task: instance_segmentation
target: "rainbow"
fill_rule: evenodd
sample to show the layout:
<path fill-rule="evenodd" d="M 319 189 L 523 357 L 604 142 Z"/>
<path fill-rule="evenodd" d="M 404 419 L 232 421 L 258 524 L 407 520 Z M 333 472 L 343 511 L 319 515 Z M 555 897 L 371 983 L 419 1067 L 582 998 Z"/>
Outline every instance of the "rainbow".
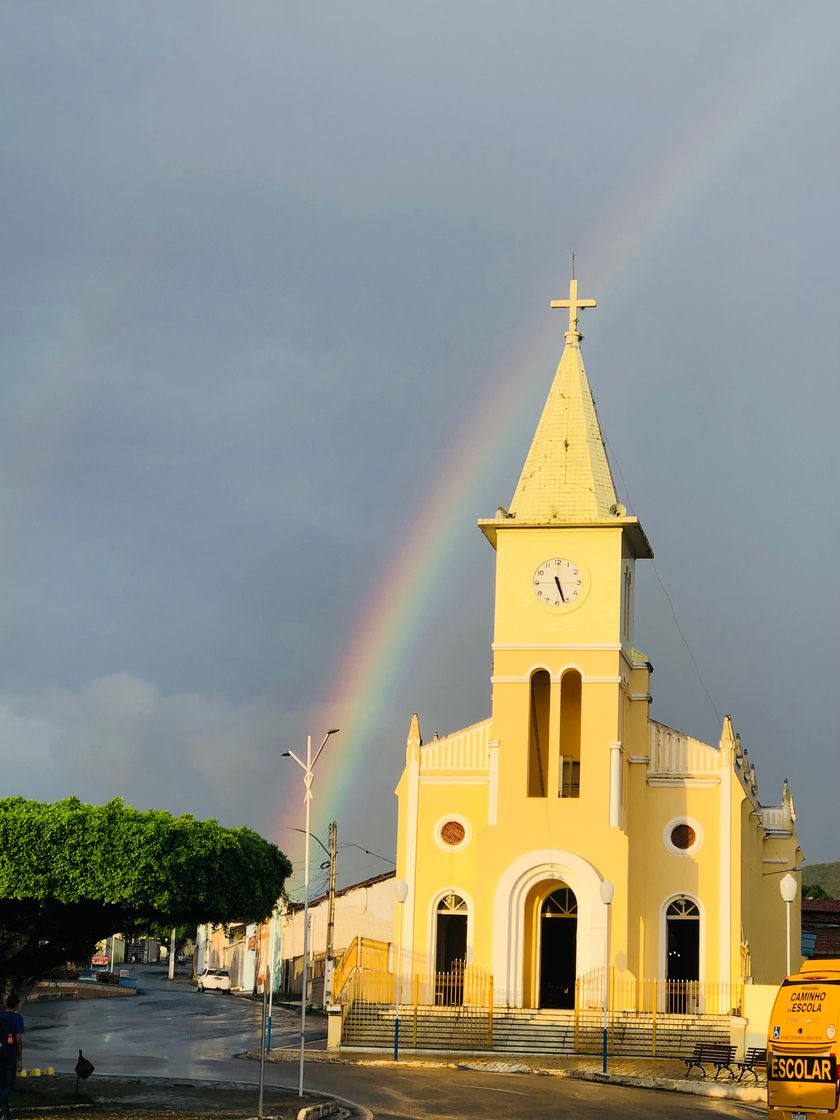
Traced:
<path fill-rule="evenodd" d="M 477 509 L 482 483 L 509 432 L 523 429 L 536 407 L 528 384 L 533 363 L 553 339 L 561 340 L 564 324 L 546 313 L 539 326 L 500 363 L 485 400 L 464 419 L 448 457 L 442 457 L 425 496 L 382 567 L 386 575 L 372 580 L 375 588 L 361 610 L 359 626 L 340 660 L 331 691 L 316 708 L 343 730 L 318 778 L 313 828 L 339 815 L 344 799 L 361 792 L 365 763 L 381 745 L 375 732 L 390 695 L 411 654 L 433 595 L 454 553 L 462 524 L 493 512 Z M 835 49 L 830 34 L 822 37 L 799 10 L 758 45 L 751 59 L 739 58 L 735 72 L 716 79 L 714 101 L 645 174 L 622 194 L 583 252 L 587 275 L 598 279 L 596 295 L 607 303 L 637 274 L 674 229 L 700 205 L 705 193 L 747 136 L 767 120 L 772 110 L 793 93 L 812 66 Z M 287 828 L 303 816 L 299 797 L 291 792 L 277 823 L 277 842 L 287 844 Z M 538 373 L 546 389 L 548 377 Z"/>

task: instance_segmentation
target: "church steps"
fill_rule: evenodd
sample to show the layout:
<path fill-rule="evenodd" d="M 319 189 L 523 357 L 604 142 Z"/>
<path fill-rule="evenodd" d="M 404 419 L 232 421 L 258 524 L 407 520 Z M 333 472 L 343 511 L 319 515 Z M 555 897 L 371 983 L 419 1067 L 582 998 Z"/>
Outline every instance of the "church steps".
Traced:
<path fill-rule="evenodd" d="M 602 1019 L 591 1011 L 579 1017 L 576 1032 L 574 1011 L 523 1009 L 493 1009 L 492 1051 L 497 1053 L 542 1054 L 596 1054 L 602 1052 Z M 487 1014 L 475 1009 L 465 1013 L 452 1008 L 420 1008 L 415 1019 L 414 1007 L 402 1007 L 400 1015 L 400 1046 L 405 1049 L 462 1051 L 469 1052 L 488 1050 L 489 1023 Z M 660 1057 L 682 1058 L 688 1056 L 699 1041 L 730 1043 L 730 1019 L 726 1016 L 687 1016 L 661 1014 L 655 1022 L 655 1054 Z M 386 1048 L 393 1044 L 394 1007 L 365 1005 L 363 1016 L 350 1012 L 344 1024 L 343 1045 L 353 1047 Z M 616 1012 L 611 1018 L 609 1053 L 615 1056 L 648 1055 L 654 1054 L 654 1024 L 652 1015 Z"/>

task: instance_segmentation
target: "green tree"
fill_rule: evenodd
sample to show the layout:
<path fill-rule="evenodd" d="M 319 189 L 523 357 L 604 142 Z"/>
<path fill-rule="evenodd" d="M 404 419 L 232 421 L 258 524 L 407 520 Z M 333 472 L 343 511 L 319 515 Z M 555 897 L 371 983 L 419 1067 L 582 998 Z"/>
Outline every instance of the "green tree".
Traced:
<path fill-rule="evenodd" d="M 284 853 L 248 828 L 223 828 L 214 820 L 200 821 L 188 815 L 176 817 L 165 811 L 136 811 L 117 798 L 102 806 L 87 805 L 73 798 L 50 804 L 15 797 L 0 799 L 0 986 L 25 988 L 56 966 L 88 957 L 97 941 L 115 932 L 138 933 L 156 925 L 196 925 L 204 922 L 261 921 L 269 916 L 292 868 Z"/>
<path fill-rule="evenodd" d="M 812 900 L 832 900 L 832 895 L 827 892 L 824 887 L 818 884 L 813 884 L 809 885 L 803 884 L 802 889 L 802 898 Z"/>

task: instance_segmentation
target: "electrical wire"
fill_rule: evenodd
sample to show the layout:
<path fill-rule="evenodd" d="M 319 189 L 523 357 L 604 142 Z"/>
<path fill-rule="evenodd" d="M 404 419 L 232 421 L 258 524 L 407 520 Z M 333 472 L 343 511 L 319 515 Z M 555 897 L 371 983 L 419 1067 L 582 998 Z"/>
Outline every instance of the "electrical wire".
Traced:
<path fill-rule="evenodd" d="M 651 558 L 652 568 L 661 590 L 669 606 L 676 629 L 688 653 L 696 675 L 716 717 L 718 724 L 722 724 L 722 716 L 701 674 L 698 663 L 682 628 L 673 602 L 656 565 L 655 559 Z M 612 446 L 604 438 L 604 443 L 617 470 L 625 493 L 631 508 L 635 509 L 619 460 Z"/>

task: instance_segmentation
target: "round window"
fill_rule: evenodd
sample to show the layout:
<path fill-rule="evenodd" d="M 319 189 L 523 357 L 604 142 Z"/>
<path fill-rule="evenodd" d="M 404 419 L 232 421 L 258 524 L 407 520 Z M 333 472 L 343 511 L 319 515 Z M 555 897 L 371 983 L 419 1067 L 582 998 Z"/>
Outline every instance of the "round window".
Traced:
<path fill-rule="evenodd" d="M 671 843 L 674 847 L 682 851 L 686 851 L 694 846 L 696 839 L 696 834 L 694 829 L 687 823 L 680 823 L 673 828 L 670 835 Z"/>
<path fill-rule="evenodd" d="M 440 827 L 440 837 L 443 842 L 450 846 L 456 846 L 460 844 L 464 841 L 466 835 L 466 831 L 463 824 L 455 820 L 448 820 Z"/>

